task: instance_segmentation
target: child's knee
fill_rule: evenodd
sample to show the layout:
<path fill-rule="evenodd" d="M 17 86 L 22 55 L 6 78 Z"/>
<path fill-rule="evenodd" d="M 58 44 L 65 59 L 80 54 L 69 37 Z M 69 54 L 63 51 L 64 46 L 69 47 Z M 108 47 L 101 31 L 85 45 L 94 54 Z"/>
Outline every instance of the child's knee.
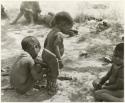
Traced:
<path fill-rule="evenodd" d="M 99 90 L 97 90 L 96 92 L 95 90 L 95 95 L 99 96 L 102 95 L 103 91 Z"/>

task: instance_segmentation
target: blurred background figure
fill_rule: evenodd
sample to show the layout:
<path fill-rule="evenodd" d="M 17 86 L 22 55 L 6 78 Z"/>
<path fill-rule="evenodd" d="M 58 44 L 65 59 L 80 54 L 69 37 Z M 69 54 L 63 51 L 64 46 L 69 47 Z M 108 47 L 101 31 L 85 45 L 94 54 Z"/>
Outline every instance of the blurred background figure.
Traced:
<path fill-rule="evenodd" d="M 6 18 L 10 19 L 9 18 L 6 12 L 5 13 L 5 9 L 3 5 L 1 3 L 1 19 L 8 19 Z"/>
<path fill-rule="evenodd" d="M 20 12 L 17 16 L 16 19 L 10 24 L 16 24 L 19 19 L 20 19 L 23 15 L 28 23 L 37 24 L 38 22 L 38 17 L 41 11 L 40 9 L 39 2 L 35 1 L 23 1 L 21 4 L 20 8 Z"/>

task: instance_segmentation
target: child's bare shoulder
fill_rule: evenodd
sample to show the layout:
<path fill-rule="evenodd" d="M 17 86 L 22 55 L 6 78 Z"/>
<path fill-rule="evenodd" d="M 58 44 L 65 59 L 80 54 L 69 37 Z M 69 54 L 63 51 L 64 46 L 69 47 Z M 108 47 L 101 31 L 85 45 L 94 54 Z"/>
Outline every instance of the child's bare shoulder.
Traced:
<path fill-rule="evenodd" d="M 54 35 L 58 38 L 63 38 L 63 33 L 62 32 L 58 32 Z"/>
<path fill-rule="evenodd" d="M 33 65 L 34 63 L 34 59 L 33 61 L 32 57 L 25 55 L 20 59 L 20 64 L 24 65 L 28 64 L 26 65 Z"/>
<path fill-rule="evenodd" d="M 64 35 L 63 34 L 62 32 L 58 32 L 56 33 L 55 34 L 55 35 L 60 36 Z"/>
<path fill-rule="evenodd" d="M 54 35 L 56 39 L 60 39 L 63 38 L 63 34 L 60 32 L 56 32 Z"/>
<path fill-rule="evenodd" d="M 55 35 L 55 44 L 59 44 L 59 43 L 63 42 L 63 37 L 61 32 L 57 32 Z"/>

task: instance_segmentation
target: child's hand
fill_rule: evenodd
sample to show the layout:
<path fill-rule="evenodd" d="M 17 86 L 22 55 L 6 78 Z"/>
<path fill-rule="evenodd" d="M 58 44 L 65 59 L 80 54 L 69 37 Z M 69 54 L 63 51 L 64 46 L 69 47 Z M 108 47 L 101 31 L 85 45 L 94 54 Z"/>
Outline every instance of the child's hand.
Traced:
<path fill-rule="evenodd" d="M 43 60 L 41 58 L 37 58 L 35 59 L 34 60 L 35 64 L 39 64 L 43 63 Z"/>
<path fill-rule="evenodd" d="M 63 64 L 61 60 L 59 62 L 59 69 L 62 69 L 63 68 Z"/>
<path fill-rule="evenodd" d="M 104 85 L 103 84 L 102 89 L 107 89 L 107 87 L 108 86 Z"/>
<path fill-rule="evenodd" d="M 41 58 L 37 58 L 35 59 L 34 60 L 35 64 L 39 64 L 43 67 L 47 68 L 48 67 L 46 63 L 45 64 Z"/>
<path fill-rule="evenodd" d="M 95 90 L 98 90 L 102 88 L 102 86 L 99 82 L 98 80 L 97 80 L 93 82 L 93 87 L 94 85 Z"/>
<path fill-rule="evenodd" d="M 101 89 L 102 87 L 102 85 L 100 84 L 98 84 L 98 89 Z"/>

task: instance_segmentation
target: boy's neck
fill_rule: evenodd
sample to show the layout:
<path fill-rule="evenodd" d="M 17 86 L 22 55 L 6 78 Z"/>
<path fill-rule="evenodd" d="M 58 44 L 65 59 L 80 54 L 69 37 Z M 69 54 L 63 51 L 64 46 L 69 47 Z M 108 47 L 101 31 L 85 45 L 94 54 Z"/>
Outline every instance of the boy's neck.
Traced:
<path fill-rule="evenodd" d="M 52 28 L 54 29 L 53 30 L 57 32 L 61 32 L 61 30 L 56 26 Z"/>

